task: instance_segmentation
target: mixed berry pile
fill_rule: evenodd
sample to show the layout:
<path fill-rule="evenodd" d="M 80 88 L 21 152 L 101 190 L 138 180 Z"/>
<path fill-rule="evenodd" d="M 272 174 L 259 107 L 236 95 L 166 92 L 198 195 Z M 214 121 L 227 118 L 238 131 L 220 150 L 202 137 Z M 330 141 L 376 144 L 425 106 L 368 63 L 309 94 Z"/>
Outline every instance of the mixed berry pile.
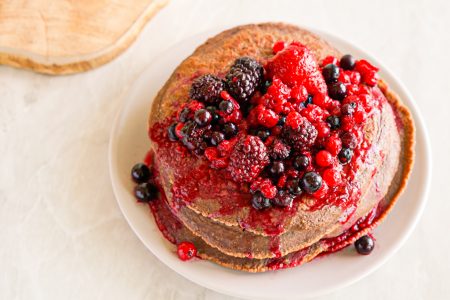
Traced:
<path fill-rule="evenodd" d="M 328 56 L 319 64 L 307 47 L 297 42 L 287 43 L 279 41 L 273 45 L 273 57 L 262 63 L 250 57 L 238 57 L 224 77 L 208 74 L 196 78 L 191 86 L 189 94 L 190 100 L 177 113 L 176 120 L 168 129 L 168 138 L 175 143 L 180 143 L 196 155 L 207 158 L 211 168 L 224 170 L 232 180 L 247 187 L 252 194 L 252 206 L 256 209 L 263 209 L 272 206 L 290 207 L 304 193 L 315 199 L 324 199 L 345 188 L 352 179 L 357 160 L 367 147 L 362 130 L 365 121 L 379 104 L 379 99 L 374 96 L 373 89 L 378 80 L 377 69 L 364 59 L 356 60 L 352 55 L 345 55 L 339 58 Z"/>

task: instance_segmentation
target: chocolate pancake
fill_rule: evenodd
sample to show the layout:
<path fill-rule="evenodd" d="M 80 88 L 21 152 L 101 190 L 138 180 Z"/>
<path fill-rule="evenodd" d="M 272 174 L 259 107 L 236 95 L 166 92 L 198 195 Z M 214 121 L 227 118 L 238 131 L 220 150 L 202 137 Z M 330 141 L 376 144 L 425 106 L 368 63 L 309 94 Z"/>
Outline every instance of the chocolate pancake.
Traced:
<path fill-rule="evenodd" d="M 321 253 L 334 251 L 344 247 L 366 233 L 385 217 L 404 187 L 412 166 L 414 131 L 411 116 L 400 100 L 387 86 L 384 82 L 380 80 L 378 88 L 373 89 L 374 97 L 383 98 L 380 113 L 372 115 L 366 122 L 363 131 L 365 139 L 370 146 L 365 162 L 356 170 L 355 181 L 358 185 L 357 193 L 348 195 L 356 199 L 352 206 L 339 206 L 327 204 L 313 211 L 309 204 L 314 202 L 313 198 L 303 196 L 302 201 L 296 201 L 290 211 L 274 208 L 256 214 L 249 204 L 249 193 L 217 171 L 206 169 L 207 159 L 183 152 L 174 151 L 170 153 L 159 151 L 157 143 L 152 143 L 155 167 L 158 172 L 158 181 L 167 198 L 151 205 L 160 228 L 172 242 L 191 241 L 197 246 L 199 256 L 231 268 L 254 272 L 293 266 L 309 261 Z M 275 41 L 297 41 L 309 48 L 318 61 L 330 55 L 340 57 L 339 51 L 317 36 L 307 31 L 291 25 L 268 23 L 264 24 L 240 26 L 226 31 L 210 39 L 179 65 L 157 96 L 154 101 L 149 120 L 149 127 L 167 126 L 178 109 L 189 100 L 188 93 L 193 80 L 202 74 L 225 74 L 235 59 L 244 56 L 250 56 L 262 62 L 272 55 L 272 46 Z M 368 218 L 372 220 L 365 226 L 359 226 L 359 230 L 349 233 L 355 223 L 364 222 Z M 180 181 L 180 170 L 182 170 L 183 185 L 174 186 L 175 179 Z M 343 237 L 338 243 L 333 237 Z M 198 170 L 203 171 L 202 176 L 198 176 Z"/>

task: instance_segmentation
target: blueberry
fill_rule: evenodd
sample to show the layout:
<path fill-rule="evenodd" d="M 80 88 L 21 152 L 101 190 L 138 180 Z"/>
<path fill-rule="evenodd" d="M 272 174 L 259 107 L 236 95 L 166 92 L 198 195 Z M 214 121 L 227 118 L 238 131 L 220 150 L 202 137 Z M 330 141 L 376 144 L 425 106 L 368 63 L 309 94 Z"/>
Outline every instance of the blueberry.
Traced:
<path fill-rule="evenodd" d="M 277 194 L 271 201 L 273 204 L 282 207 L 288 207 L 292 206 L 293 201 L 295 197 L 287 191 L 285 190 L 279 190 L 277 193 Z"/>
<path fill-rule="evenodd" d="M 286 120 L 286 116 L 281 116 L 280 115 L 279 120 L 277 124 L 279 126 L 283 126 L 285 124 Z"/>
<path fill-rule="evenodd" d="M 321 188 L 322 184 L 322 177 L 318 174 L 314 172 L 306 172 L 300 182 L 301 184 L 301 188 L 308 193 L 311 194 L 315 192 Z"/>
<path fill-rule="evenodd" d="M 356 60 L 352 55 L 348 54 L 343 56 L 342 57 L 340 61 L 340 65 L 342 69 L 347 70 L 353 70 L 355 66 L 356 62 Z"/>
<path fill-rule="evenodd" d="M 312 104 L 313 102 L 313 97 L 312 95 L 308 95 L 307 99 L 304 103 L 303 101 L 303 105 L 306 107 L 308 104 Z"/>
<path fill-rule="evenodd" d="M 350 102 L 352 103 L 347 103 L 343 105 L 342 105 L 341 109 L 341 113 L 344 115 L 352 115 L 354 113 L 356 105 L 354 102 Z"/>
<path fill-rule="evenodd" d="M 270 80 L 266 80 L 261 86 L 261 90 L 262 94 L 265 94 L 272 83 Z"/>
<path fill-rule="evenodd" d="M 226 138 L 229 139 L 233 137 L 237 134 L 238 130 L 237 126 L 233 123 L 227 123 L 223 125 L 223 131 L 225 135 Z"/>
<path fill-rule="evenodd" d="M 329 95 L 332 99 L 341 101 L 346 97 L 347 91 L 346 87 L 343 83 L 339 82 L 335 82 L 328 85 L 328 93 Z"/>
<path fill-rule="evenodd" d="M 134 165 L 131 171 L 131 176 L 133 181 L 137 183 L 141 183 L 145 182 L 149 180 L 151 176 L 151 173 L 147 165 L 146 165 L 142 163 L 137 163 L 139 164 Z"/>
<path fill-rule="evenodd" d="M 261 128 L 256 131 L 256 136 L 258 136 L 262 141 L 266 141 L 268 137 L 269 137 L 271 133 L 269 129 L 265 128 Z"/>
<path fill-rule="evenodd" d="M 351 149 L 347 148 L 343 148 L 339 153 L 338 156 L 339 160 L 341 163 L 342 164 L 346 164 L 351 160 L 353 155 L 353 151 Z"/>
<path fill-rule="evenodd" d="M 332 83 L 337 81 L 339 77 L 340 74 L 339 69 L 340 68 L 335 65 L 330 63 L 323 67 L 322 72 L 324 78 L 327 84 L 328 83 Z"/>
<path fill-rule="evenodd" d="M 137 197 L 138 202 L 148 202 L 156 199 L 157 194 L 157 190 L 155 186 L 149 183 L 145 182 L 146 183 L 141 183 L 135 187 L 134 192 L 136 199 Z"/>
<path fill-rule="evenodd" d="M 358 253 L 363 255 L 367 255 L 371 253 L 374 248 L 374 243 L 373 239 L 369 236 L 368 235 L 364 235 L 355 242 L 354 245 Z"/>
<path fill-rule="evenodd" d="M 270 168 L 270 170 L 271 174 L 275 175 L 279 175 L 281 174 L 285 171 L 285 167 L 283 162 L 281 161 L 277 161 L 273 162 Z"/>
<path fill-rule="evenodd" d="M 211 121 L 212 117 L 210 112 L 205 109 L 200 109 L 195 112 L 194 119 L 198 126 L 202 127 L 207 125 L 212 122 Z"/>
<path fill-rule="evenodd" d="M 183 123 L 187 122 L 188 121 L 189 113 L 190 115 L 190 110 L 189 108 L 185 108 L 180 112 L 179 117 L 179 121 Z"/>
<path fill-rule="evenodd" d="M 300 171 L 304 170 L 308 167 L 310 162 L 308 156 L 304 155 L 300 155 L 296 157 L 293 162 L 293 165 L 295 169 Z"/>
<path fill-rule="evenodd" d="M 212 133 L 210 138 L 210 142 L 213 146 L 217 146 L 218 145 L 225 139 L 225 135 L 223 133 L 215 131 L 215 132 Z"/>
<path fill-rule="evenodd" d="M 256 192 L 253 196 L 251 201 L 252 205 L 255 209 L 259 210 L 270 207 L 271 205 L 270 201 L 269 199 L 264 197 L 261 192 Z"/>
<path fill-rule="evenodd" d="M 177 141 L 178 139 L 178 138 L 175 132 L 175 129 L 177 125 L 177 123 L 174 123 L 168 127 L 168 137 L 170 141 Z"/>
<path fill-rule="evenodd" d="M 336 130 L 336 129 L 340 128 L 340 118 L 338 116 L 334 116 L 328 116 L 326 120 L 332 130 Z"/>
<path fill-rule="evenodd" d="M 217 124 L 220 118 L 219 114 L 217 114 L 217 108 L 213 106 L 209 106 L 205 109 L 210 113 L 212 117 L 211 122 L 211 124 Z"/>
<path fill-rule="evenodd" d="M 230 101 L 224 100 L 222 101 L 221 101 L 219 105 L 219 109 L 227 114 L 231 114 L 233 112 L 234 108 L 234 106 L 232 102 Z"/>
<path fill-rule="evenodd" d="M 294 195 L 298 195 L 302 194 L 302 190 L 300 184 L 300 182 L 298 178 L 293 178 L 295 179 L 290 179 L 286 184 L 287 189 L 288 187 L 289 192 L 293 194 Z"/>

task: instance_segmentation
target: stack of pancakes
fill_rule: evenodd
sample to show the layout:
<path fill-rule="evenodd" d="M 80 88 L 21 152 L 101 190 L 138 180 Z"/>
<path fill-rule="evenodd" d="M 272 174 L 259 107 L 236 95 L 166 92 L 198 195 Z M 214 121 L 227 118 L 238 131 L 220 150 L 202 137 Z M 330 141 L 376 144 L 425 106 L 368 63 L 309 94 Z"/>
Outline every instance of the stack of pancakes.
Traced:
<path fill-rule="evenodd" d="M 190 241 L 194 243 L 200 257 L 234 269 L 257 272 L 297 265 L 309 261 L 321 253 L 334 251 L 352 243 L 372 229 L 385 217 L 404 188 L 412 166 L 414 129 L 410 113 L 381 79 L 374 92 L 386 98 L 379 114 L 375 114 L 367 120 L 363 131 L 366 139 L 371 146 L 365 163 L 356 170 L 356 179 L 359 187 L 353 196 L 359 198 L 350 215 L 348 207 L 326 205 L 316 210 L 310 210 L 307 205 L 298 202 L 289 214 L 284 210 L 272 209 L 256 214 L 249 204 L 249 195 L 235 183 L 229 182 L 213 170 L 204 170 L 205 160 L 189 153 L 181 157 L 173 143 L 173 151 L 162 150 L 157 142 L 153 142 L 154 163 L 158 173 L 158 180 L 165 197 L 153 203 L 152 207 L 158 226 L 172 242 Z M 330 55 L 341 58 L 341 53 L 325 41 L 308 31 L 285 24 L 267 23 L 237 27 L 226 31 L 210 39 L 179 65 L 157 96 L 153 104 L 149 120 L 150 130 L 159 124 L 170 124 L 170 118 L 188 98 L 189 89 L 193 79 L 201 73 L 224 74 L 237 57 L 249 56 L 262 62 L 272 55 L 272 46 L 277 40 L 298 41 L 308 47 L 319 61 Z M 174 189 L 174 180 L 185 175 L 186 189 L 178 187 Z M 355 222 L 368 219 L 366 226 L 354 227 Z M 346 238 L 332 240 L 338 236 Z M 201 169 L 202 176 L 196 176 Z"/>

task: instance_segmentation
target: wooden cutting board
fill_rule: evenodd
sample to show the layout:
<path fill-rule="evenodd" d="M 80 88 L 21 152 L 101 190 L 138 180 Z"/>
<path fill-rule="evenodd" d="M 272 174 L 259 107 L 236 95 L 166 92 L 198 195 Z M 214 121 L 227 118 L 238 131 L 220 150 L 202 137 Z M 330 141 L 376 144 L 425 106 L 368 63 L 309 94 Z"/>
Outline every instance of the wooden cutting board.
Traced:
<path fill-rule="evenodd" d="M 27 68 L 38 72 L 50 74 L 67 74 L 85 71 L 99 66 L 108 62 L 124 51 L 135 39 L 144 26 L 156 12 L 166 4 L 168 0 L 0 0 L 0 63 L 20 68 Z"/>

